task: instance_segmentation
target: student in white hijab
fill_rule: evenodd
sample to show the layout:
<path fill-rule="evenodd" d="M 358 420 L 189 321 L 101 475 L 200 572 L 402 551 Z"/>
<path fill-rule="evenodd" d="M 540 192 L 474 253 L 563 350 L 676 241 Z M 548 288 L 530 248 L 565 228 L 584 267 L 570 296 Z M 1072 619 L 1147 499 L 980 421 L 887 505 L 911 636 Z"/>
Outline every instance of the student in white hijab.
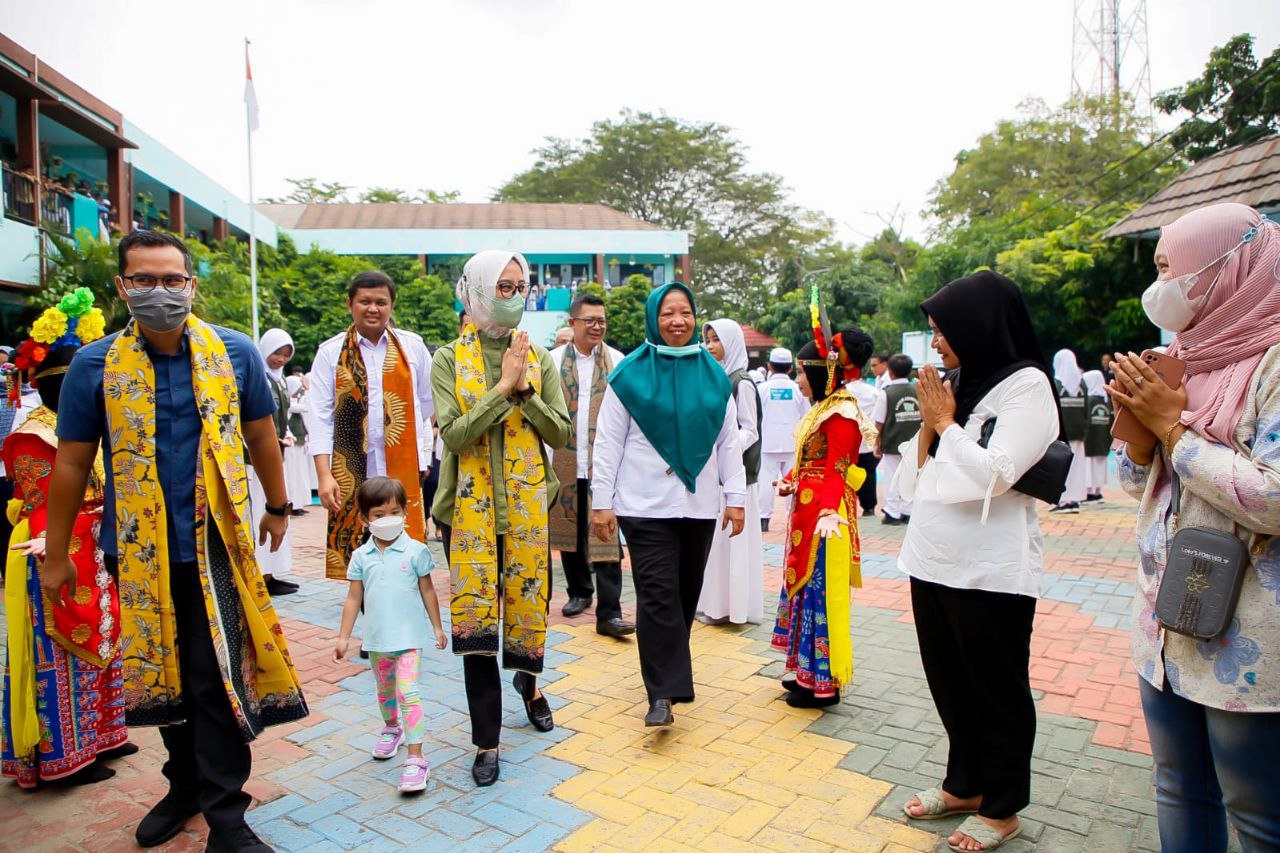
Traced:
<path fill-rule="evenodd" d="M 276 402 L 276 409 L 273 418 L 283 454 L 294 444 L 288 429 L 290 402 L 283 370 L 295 352 L 291 336 L 284 329 L 273 328 L 264 333 L 256 345 L 265 365 L 269 383 Z M 298 584 L 283 580 L 278 576 L 289 572 L 292 564 L 290 535 L 287 531 L 277 551 L 271 551 L 269 543 L 257 545 L 256 557 L 269 593 L 274 596 L 291 594 L 297 591 Z M 252 466 L 248 466 L 252 520 L 253 530 L 257 528 L 266 512 L 267 499 L 259 479 Z M 286 456 L 285 468 L 287 481 L 288 465 Z"/>
<path fill-rule="evenodd" d="M 1087 425 L 1086 399 L 1082 372 L 1074 353 L 1068 349 L 1061 349 L 1055 355 L 1053 361 L 1054 378 L 1061 408 L 1064 436 L 1074 454 L 1065 489 L 1059 504 L 1049 511 L 1056 514 L 1078 514 L 1081 505 L 1086 499 L 1086 460 L 1084 442 Z"/>
<path fill-rule="evenodd" d="M 283 452 L 286 486 L 289 499 L 293 506 L 295 515 L 304 514 L 311 501 L 311 493 L 315 476 L 315 470 L 306 449 L 307 432 L 304 417 L 308 406 L 305 387 L 300 373 L 286 377 L 286 390 L 289 402 L 287 425 L 289 442 Z"/>
<path fill-rule="evenodd" d="M 739 536 L 730 536 L 731 530 L 717 526 L 708 558 L 698 608 L 700 621 L 711 624 L 758 622 L 763 619 L 763 577 L 761 528 L 755 521 L 759 516 L 759 485 L 757 481 L 761 466 L 761 404 L 758 389 L 748 369 L 748 357 L 741 325 L 732 319 L 718 319 L 705 324 L 703 332 L 707 348 L 724 369 L 732 384 L 737 413 L 738 434 L 747 481 L 745 517 L 750 521 Z M 722 511 L 726 504 L 721 496 Z"/>
<path fill-rule="evenodd" d="M 1082 375 L 1086 391 L 1088 418 L 1085 443 L 1086 464 L 1086 502 L 1103 502 L 1102 488 L 1107 482 L 1108 462 L 1112 440 L 1110 433 L 1113 417 L 1109 397 L 1104 391 L 1106 380 L 1101 370 L 1089 370 Z"/>

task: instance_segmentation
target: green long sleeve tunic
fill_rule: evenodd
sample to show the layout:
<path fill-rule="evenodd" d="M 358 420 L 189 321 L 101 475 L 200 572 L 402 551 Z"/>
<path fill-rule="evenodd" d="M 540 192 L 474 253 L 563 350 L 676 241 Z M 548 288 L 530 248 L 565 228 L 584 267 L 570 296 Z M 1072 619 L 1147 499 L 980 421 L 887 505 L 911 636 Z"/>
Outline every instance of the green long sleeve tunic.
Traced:
<path fill-rule="evenodd" d="M 542 390 L 523 402 L 515 403 L 495 389 L 500 378 L 502 357 L 510 343 L 510 335 L 497 340 L 480 335 L 488 391 L 473 409 L 463 414 L 455 390 L 455 342 L 441 347 L 434 354 L 431 371 L 431 383 L 437 422 L 445 449 L 439 473 L 438 487 L 431 511 L 433 518 L 451 526 L 457 486 L 458 452 L 474 445 L 483 435 L 488 435 L 491 470 L 501 472 L 505 441 L 502 424 L 516 404 L 538 433 L 546 478 L 548 508 L 555 500 L 560 486 L 546 451 L 547 446 L 556 449 L 564 447 L 569 437 L 569 415 L 558 370 L 546 349 L 532 344 L 541 366 Z M 493 481 L 496 535 L 508 533 L 508 505 L 504 478 L 495 477 Z"/>

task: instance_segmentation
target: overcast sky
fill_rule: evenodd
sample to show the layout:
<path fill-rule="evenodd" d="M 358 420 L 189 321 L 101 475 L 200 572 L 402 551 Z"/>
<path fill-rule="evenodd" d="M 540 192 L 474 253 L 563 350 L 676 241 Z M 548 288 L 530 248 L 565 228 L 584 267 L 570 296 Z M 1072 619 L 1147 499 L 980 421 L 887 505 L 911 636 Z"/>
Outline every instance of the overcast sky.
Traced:
<path fill-rule="evenodd" d="M 1056 104 L 1068 97 L 1071 76 L 1073 0 L 926 0 L 878 2 L 639 0 L 223 0 L 217 3 L 141 0 L 6 0 L 0 4 L 0 29 L 227 187 L 247 196 L 242 38 L 250 37 L 262 127 L 253 137 L 257 196 L 285 194 L 286 178 L 311 176 L 351 184 L 461 190 L 463 201 L 484 201 L 508 178 L 532 163 L 531 151 L 546 136 L 579 137 L 596 120 L 629 108 L 727 124 L 748 148 L 752 168 L 781 174 L 796 201 L 836 219 L 843 239 L 856 241 L 879 229 L 876 213 L 904 212 L 909 233 L 923 234 L 921 211 L 932 184 L 949 171 L 954 155 L 1030 96 Z M 1253 32 L 1260 58 L 1280 44 L 1280 0 L 1148 0 L 1151 77 L 1155 92 L 1182 83 L 1201 72 L 1209 50 L 1239 32 Z"/>

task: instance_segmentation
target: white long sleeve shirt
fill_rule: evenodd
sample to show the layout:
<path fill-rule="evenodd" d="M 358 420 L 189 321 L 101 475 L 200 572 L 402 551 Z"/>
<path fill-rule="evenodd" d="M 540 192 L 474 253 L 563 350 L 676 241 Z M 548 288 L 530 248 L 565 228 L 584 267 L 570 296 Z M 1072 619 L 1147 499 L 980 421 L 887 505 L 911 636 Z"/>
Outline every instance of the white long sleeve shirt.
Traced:
<path fill-rule="evenodd" d="M 887 413 L 887 397 L 884 391 L 871 383 L 859 379 L 846 384 L 846 388 L 855 398 L 862 412 L 874 423 L 884 423 Z M 859 455 L 874 453 L 874 445 L 864 444 Z"/>
<path fill-rule="evenodd" d="M 759 437 L 760 426 L 757 415 L 757 398 L 759 390 L 752 381 L 744 381 L 739 384 L 735 398 L 736 418 L 738 429 L 739 454 L 743 453 L 755 443 Z"/>
<path fill-rule="evenodd" d="M 585 355 L 578 351 L 575 362 L 578 376 L 578 386 L 576 418 L 576 434 L 578 438 L 576 449 L 577 459 L 577 479 L 589 479 L 590 457 L 587 438 L 590 434 L 590 413 L 591 387 L 594 376 L 595 354 L 594 349 L 591 354 Z M 561 369 L 566 348 L 575 344 L 571 343 L 553 349 L 549 353 L 557 369 Z M 625 356 L 619 351 L 602 343 L 597 346 L 606 346 L 611 366 L 616 367 Z M 549 459 L 552 452 L 549 447 L 548 454 Z"/>
<path fill-rule="evenodd" d="M 311 419 L 308 449 L 312 456 L 331 455 L 333 451 L 334 404 L 337 364 L 346 335 L 345 331 L 320 344 L 311 369 L 311 388 L 308 395 Z M 367 476 L 386 476 L 384 433 L 385 427 L 382 384 L 383 368 L 388 349 L 386 332 L 375 344 L 362 336 L 357 337 L 367 377 L 368 406 L 367 429 Z M 413 405 L 418 440 L 419 466 L 422 471 L 429 470 L 431 457 L 431 418 L 434 412 L 430 383 L 431 357 L 422 339 L 412 332 L 397 328 L 395 332 L 409 364 L 414 392 Z"/>
<path fill-rule="evenodd" d="M 613 509 L 617 516 L 643 518 L 689 518 L 714 519 L 720 515 L 722 493 L 727 507 L 745 507 L 746 483 L 735 400 L 731 398 L 726 405 L 725 417 L 711 456 L 695 480 L 696 492 L 689 492 L 648 440 L 610 386 L 600 407 L 593 450 L 592 509 Z"/>
<path fill-rule="evenodd" d="M 798 384 L 785 374 L 772 374 L 766 382 L 758 386 L 762 410 L 762 453 L 779 453 L 794 454 L 796 449 L 795 428 L 810 407 L 809 401 L 800 391 Z"/>
<path fill-rule="evenodd" d="M 1041 459 L 1059 432 L 1054 393 L 1043 371 L 1028 367 L 1006 378 L 980 401 L 964 426 L 952 425 L 941 436 L 936 454 L 917 467 L 919 434 L 899 448 L 903 458 L 894 481 L 901 496 L 915 505 L 898 560 L 899 569 L 912 577 L 956 588 L 975 589 L 1039 597 L 1044 551 L 1033 498 L 1010 487 Z M 987 449 L 979 446 L 982 425 L 993 416 L 998 420 Z"/>

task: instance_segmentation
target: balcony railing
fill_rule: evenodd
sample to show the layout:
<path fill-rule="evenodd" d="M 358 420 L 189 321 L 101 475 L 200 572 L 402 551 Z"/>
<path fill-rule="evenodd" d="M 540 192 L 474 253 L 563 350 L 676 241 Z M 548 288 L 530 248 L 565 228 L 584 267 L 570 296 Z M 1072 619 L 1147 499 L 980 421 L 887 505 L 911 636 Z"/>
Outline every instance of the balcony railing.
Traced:
<path fill-rule="evenodd" d="M 55 190 L 47 189 L 41 195 L 41 221 L 43 225 L 53 230 L 66 235 L 71 235 L 73 201 L 71 196 Z"/>
<path fill-rule="evenodd" d="M 5 163 L 2 170 L 3 212 L 5 217 L 33 225 L 36 221 L 36 197 L 35 182 L 32 177 L 13 170 Z"/>

